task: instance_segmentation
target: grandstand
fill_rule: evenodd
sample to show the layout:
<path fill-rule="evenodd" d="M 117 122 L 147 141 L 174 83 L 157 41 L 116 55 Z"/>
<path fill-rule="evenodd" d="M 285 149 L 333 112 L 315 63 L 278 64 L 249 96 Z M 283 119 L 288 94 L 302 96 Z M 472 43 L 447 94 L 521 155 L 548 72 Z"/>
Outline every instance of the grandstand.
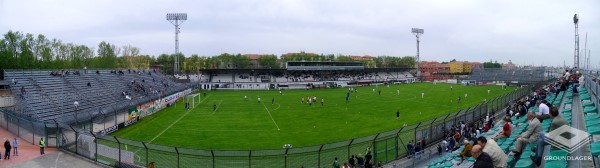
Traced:
<path fill-rule="evenodd" d="M 466 79 L 470 80 L 474 80 L 480 82 L 484 82 L 488 83 L 491 82 L 502 81 L 505 83 L 509 83 L 532 84 L 544 80 L 545 68 L 535 68 L 530 67 L 530 68 L 509 69 L 489 68 L 482 68 L 474 69 L 470 76 Z"/>
<path fill-rule="evenodd" d="M 33 120 L 59 122 L 68 124 L 78 121 L 84 121 L 92 119 L 93 117 L 124 110 L 142 103 L 180 91 L 186 88 L 186 85 L 176 83 L 168 76 L 156 71 L 147 71 L 143 70 L 135 71 L 87 70 L 89 71 L 75 70 L 57 71 L 41 70 L 37 71 L 15 70 L 5 70 L 5 79 L 15 80 L 16 84 L 11 84 L 11 90 L 17 98 L 15 107 L 17 113 L 25 117 Z"/>

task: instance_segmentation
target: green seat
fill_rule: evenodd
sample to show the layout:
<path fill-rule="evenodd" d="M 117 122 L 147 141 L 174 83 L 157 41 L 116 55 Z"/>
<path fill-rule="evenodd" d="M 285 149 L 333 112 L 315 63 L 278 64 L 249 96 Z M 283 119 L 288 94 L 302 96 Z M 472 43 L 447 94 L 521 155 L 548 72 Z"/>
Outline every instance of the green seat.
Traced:
<path fill-rule="evenodd" d="M 570 112 L 568 113 L 572 112 L 572 109 L 570 108 L 566 109 L 563 109 L 562 111 L 563 113 L 568 112 Z"/>
<path fill-rule="evenodd" d="M 572 104 L 573 101 L 571 100 L 567 100 L 563 103 L 568 104 Z"/>
<path fill-rule="evenodd" d="M 568 162 L 565 160 L 550 160 L 546 161 L 546 162 L 544 167 L 547 168 L 567 168 L 568 166 Z"/>
<path fill-rule="evenodd" d="M 596 135 L 600 134 L 600 126 L 596 125 L 598 126 L 590 127 L 588 127 L 588 133 L 593 134 L 591 135 Z"/>
<path fill-rule="evenodd" d="M 516 163 L 514 167 L 515 168 L 532 168 L 534 167 L 534 163 L 530 160 L 532 159 L 524 158 L 526 159 L 519 159 Z M 523 158 L 522 156 L 521 158 Z"/>
<path fill-rule="evenodd" d="M 596 105 L 592 102 L 585 102 L 587 103 L 583 103 L 582 105 L 584 108 L 587 107 L 593 107 Z"/>
<path fill-rule="evenodd" d="M 600 124 L 600 120 L 598 119 L 596 120 L 594 120 L 586 121 L 586 124 L 588 127 Z"/>
<path fill-rule="evenodd" d="M 448 168 L 453 166 L 453 163 L 451 162 L 446 162 L 443 164 L 445 168 L 446 166 Z"/>
<path fill-rule="evenodd" d="M 514 156 L 508 156 L 507 163 L 509 166 L 514 164 L 515 161 Z"/>
<path fill-rule="evenodd" d="M 475 162 L 475 159 L 472 157 L 468 157 L 468 159 L 465 159 L 470 162 Z"/>
<path fill-rule="evenodd" d="M 596 157 L 600 155 L 600 141 L 596 141 L 598 142 L 594 142 L 590 144 L 590 148 L 591 150 L 592 156 Z"/>
<path fill-rule="evenodd" d="M 584 109 L 584 113 L 586 114 L 591 113 L 597 113 L 597 108 L 595 107 L 588 107 Z"/>
<path fill-rule="evenodd" d="M 568 154 L 569 153 L 563 150 L 551 150 L 549 154 L 547 155 L 552 156 L 567 156 Z"/>
<path fill-rule="evenodd" d="M 589 96 L 583 96 L 579 98 L 582 100 L 590 100 L 591 97 Z"/>

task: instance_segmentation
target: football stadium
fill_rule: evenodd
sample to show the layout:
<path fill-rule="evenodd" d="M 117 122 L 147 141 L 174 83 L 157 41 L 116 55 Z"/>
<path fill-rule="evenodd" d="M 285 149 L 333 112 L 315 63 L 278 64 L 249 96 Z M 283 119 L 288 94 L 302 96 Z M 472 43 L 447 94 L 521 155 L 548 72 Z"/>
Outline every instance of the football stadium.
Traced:
<path fill-rule="evenodd" d="M 114 34 L 101 10 L 103 5 L 96 2 L 73 3 L 65 7 L 86 9 L 75 11 L 42 2 L 46 6 L 96 18 L 94 24 L 74 21 L 88 26 L 84 28 L 59 28 L 53 13 L 40 18 L 47 26 L 34 26 L 14 21 L 0 21 L 0 27 L 7 32 L 0 37 L 0 136 L 5 142 L 0 147 L 0 167 L 36 167 L 203 168 L 269 168 L 273 167 L 396 168 L 477 168 L 600 167 L 600 115 L 597 108 L 600 102 L 600 73 L 590 53 L 595 35 L 591 35 L 589 49 L 587 36 L 579 31 L 579 14 L 571 15 L 571 7 L 559 12 L 550 7 L 539 12 L 552 18 L 567 11 L 569 16 L 553 22 L 526 17 L 522 21 L 509 16 L 493 17 L 492 21 L 513 24 L 529 21 L 551 25 L 544 35 L 565 33 L 547 41 L 570 41 L 566 43 L 542 42 L 522 52 L 523 40 L 504 34 L 514 32 L 494 23 L 469 23 L 447 18 L 463 16 L 462 12 L 444 7 L 436 10 L 450 10 L 448 16 L 430 16 L 438 25 L 423 24 L 431 33 L 426 36 L 424 28 L 413 28 L 402 15 L 403 22 L 389 25 L 394 29 L 408 27 L 404 37 L 393 29 L 367 26 L 388 23 L 387 17 L 395 7 L 422 14 L 432 14 L 390 2 L 375 2 L 369 5 L 347 1 L 352 10 L 364 16 L 346 13 L 347 8 L 323 2 L 270 2 L 272 6 L 247 2 L 201 2 L 175 5 L 191 12 L 171 14 L 173 4 L 143 4 L 139 7 L 124 1 L 126 15 L 109 15 L 132 24 L 121 27 L 127 32 Z M 168 8 L 169 12 L 160 14 L 160 23 L 170 27 L 165 28 L 138 16 L 160 8 Z M 491 10 L 490 3 L 476 4 L 456 2 L 465 5 L 465 10 L 492 15 L 470 6 Z M 474 25 L 475 34 L 460 34 L 458 25 Z M 8 12 L 26 5 L 19 2 L 6 1 Z M 593 29 L 598 22 L 588 18 L 580 29 Z M 505 4 L 501 11 L 517 13 L 526 11 Z M 458 34 L 477 39 L 465 43 L 455 38 Z M 572 40 L 572 24 L 575 25 L 575 48 L 573 57 Z M 418 2 L 434 8 L 442 2 Z M 88 32 L 103 29 L 102 37 Z M 549 28 L 564 23 L 571 28 Z M 448 19 L 465 24 L 445 24 Z M 74 35 L 60 34 L 61 30 L 68 30 Z M 20 18 L 9 12 L 1 15 Z M 439 32 L 452 32 L 449 38 Z M 329 10 L 318 10 L 321 4 Z M 372 4 L 381 10 L 370 10 Z M 482 42 L 481 37 L 495 42 Z M 175 35 L 173 50 L 172 27 Z M 530 38 L 543 37 L 534 33 Z M 204 20 L 209 25 L 197 25 Z M 201 9 L 208 10 L 199 17 Z M 382 43 L 400 42 L 392 45 Z"/>

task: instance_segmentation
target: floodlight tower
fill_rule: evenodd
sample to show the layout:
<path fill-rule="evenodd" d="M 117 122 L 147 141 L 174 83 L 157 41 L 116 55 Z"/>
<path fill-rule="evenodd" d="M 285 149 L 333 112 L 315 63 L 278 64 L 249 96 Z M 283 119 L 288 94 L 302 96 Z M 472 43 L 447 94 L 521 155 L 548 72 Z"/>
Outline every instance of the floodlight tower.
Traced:
<path fill-rule="evenodd" d="M 174 72 L 172 73 L 176 74 L 178 72 L 179 66 L 179 61 L 178 57 L 179 51 L 179 43 L 178 34 L 180 33 L 179 29 L 179 25 L 181 25 L 186 19 L 187 21 L 187 13 L 167 13 L 166 18 L 169 21 L 175 26 L 175 49 L 174 68 Z"/>
<path fill-rule="evenodd" d="M 575 27 L 575 43 L 574 60 L 574 68 L 580 68 L 579 65 L 579 41 L 578 26 L 578 22 L 579 20 L 577 14 L 575 14 L 573 18 L 574 23 Z"/>
<path fill-rule="evenodd" d="M 419 41 L 420 36 L 424 33 L 424 29 L 414 28 L 412 28 L 412 33 L 416 36 L 417 44 L 417 52 L 416 59 L 417 79 L 420 79 L 421 73 L 420 75 L 419 64 L 420 57 L 419 54 L 419 47 L 420 39 Z"/>

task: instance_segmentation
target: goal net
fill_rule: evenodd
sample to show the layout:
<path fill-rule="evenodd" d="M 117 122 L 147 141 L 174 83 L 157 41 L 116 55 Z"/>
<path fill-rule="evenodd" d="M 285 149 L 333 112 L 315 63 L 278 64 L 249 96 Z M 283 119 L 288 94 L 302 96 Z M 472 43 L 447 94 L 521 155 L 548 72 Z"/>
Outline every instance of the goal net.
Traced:
<path fill-rule="evenodd" d="M 191 109 L 195 108 L 195 103 L 198 103 L 199 105 L 201 97 L 199 96 L 202 94 L 190 94 L 185 97 L 185 101 L 186 103 L 189 102 L 190 106 Z"/>

